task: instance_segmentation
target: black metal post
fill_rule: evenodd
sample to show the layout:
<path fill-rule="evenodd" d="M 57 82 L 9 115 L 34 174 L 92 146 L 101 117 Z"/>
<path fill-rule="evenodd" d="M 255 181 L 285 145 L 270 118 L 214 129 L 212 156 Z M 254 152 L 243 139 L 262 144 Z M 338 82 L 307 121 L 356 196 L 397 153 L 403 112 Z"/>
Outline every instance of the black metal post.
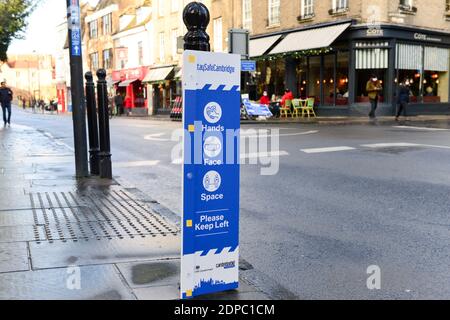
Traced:
<path fill-rule="evenodd" d="M 206 31 L 207 28 L 210 21 L 210 14 L 208 9 L 203 3 L 197 2 L 190 2 L 185 8 L 183 12 L 183 20 L 188 30 L 187 34 L 184 37 L 184 50 L 211 51 L 210 42 L 209 44 L 210 38 Z"/>
<path fill-rule="evenodd" d="M 76 178 L 83 178 L 89 176 L 88 164 L 86 126 L 86 110 L 83 83 L 81 45 L 81 35 L 80 12 L 78 0 L 66 0 L 68 11 L 67 17 L 68 19 L 68 30 L 70 61 L 71 83 L 72 109 L 75 154 Z"/>
<path fill-rule="evenodd" d="M 86 98 L 88 117 L 89 146 L 90 146 L 89 152 L 90 154 L 90 167 L 91 175 L 97 176 L 100 175 L 99 148 L 99 137 L 97 117 L 97 112 L 95 92 L 95 85 L 93 80 L 93 76 L 91 72 L 87 72 L 85 75 L 86 83 Z"/>
<path fill-rule="evenodd" d="M 106 76 L 106 70 L 102 69 L 97 71 L 98 82 L 97 83 L 98 106 L 99 122 L 100 144 L 100 151 L 99 155 L 100 165 L 100 177 L 106 179 L 112 179 L 112 169 L 110 147 L 110 136 L 109 121 L 108 102 L 108 98 Z"/>

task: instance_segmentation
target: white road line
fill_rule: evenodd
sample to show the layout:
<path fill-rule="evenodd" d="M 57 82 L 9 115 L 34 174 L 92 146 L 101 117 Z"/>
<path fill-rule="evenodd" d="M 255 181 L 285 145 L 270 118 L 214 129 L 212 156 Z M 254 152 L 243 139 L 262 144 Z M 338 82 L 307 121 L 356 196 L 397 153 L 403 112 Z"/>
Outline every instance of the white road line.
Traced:
<path fill-rule="evenodd" d="M 450 146 L 446 146 L 430 145 L 424 144 L 420 146 L 422 146 L 432 148 L 446 149 L 450 149 Z"/>
<path fill-rule="evenodd" d="M 402 143 L 385 143 L 369 144 L 361 145 L 361 147 L 370 148 L 381 148 L 400 147 L 412 147 L 423 146 L 419 144 L 410 143 L 406 143 L 400 142 Z"/>
<path fill-rule="evenodd" d="M 322 148 L 318 148 L 302 149 L 301 151 L 308 154 L 326 153 L 335 152 L 348 151 L 355 150 L 355 148 L 351 147 L 343 146 L 339 146 L 341 147 L 334 147 Z"/>
<path fill-rule="evenodd" d="M 244 138 L 260 138 L 275 137 L 279 137 L 294 136 L 309 135 L 319 133 L 318 129 L 313 131 L 310 131 L 298 133 L 277 134 L 271 135 L 272 134 L 250 135 L 246 135 L 244 131 L 241 135 L 241 139 Z"/>
<path fill-rule="evenodd" d="M 116 168 L 123 168 L 142 167 L 147 167 L 159 165 L 160 161 L 156 160 L 153 161 L 137 161 L 121 162 L 117 162 L 112 165 Z"/>
<path fill-rule="evenodd" d="M 288 152 L 284 151 L 273 151 L 269 152 L 249 153 L 243 153 L 239 156 L 241 160 L 250 159 L 257 159 L 273 157 L 289 156 L 290 155 Z M 183 160 L 184 159 L 180 158 L 172 161 L 172 164 L 177 165 L 183 164 Z"/>
<path fill-rule="evenodd" d="M 146 140 L 153 141 L 170 141 L 170 139 L 166 139 L 160 138 L 166 134 L 164 133 L 157 133 L 155 134 L 151 134 L 144 136 L 145 141 Z"/>
<path fill-rule="evenodd" d="M 250 153 L 245 153 L 240 155 L 240 158 L 243 159 L 256 159 L 273 157 L 288 156 L 289 156 L 289 153 L 285 151 L 270 151 L 272 152 L 268 152 Z"/>
<path fill-rule="evenodd" d="M 422 131 L 450 131 L 449 129 L 437 128 L 423 127 L 405 126 L 394 126 L 394 128 L 403 129 L 419 130 Z"/>

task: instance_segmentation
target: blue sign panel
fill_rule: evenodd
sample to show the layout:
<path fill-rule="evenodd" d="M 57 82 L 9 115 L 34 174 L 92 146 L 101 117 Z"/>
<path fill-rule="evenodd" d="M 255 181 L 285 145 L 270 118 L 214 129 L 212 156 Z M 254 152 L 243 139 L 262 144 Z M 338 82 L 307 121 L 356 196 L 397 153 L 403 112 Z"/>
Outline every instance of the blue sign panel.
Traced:
<path fill-rule="evenodd" d="M 71 31 L 71 42 L 70 40 L 71 48 L 71 56 L 81 56 L 82 52 L 81 51 L 82 48 L 81 29 L 80 13 L 79 2 L 78 0 L 71 0 L 70 5 L 67 9 L 69 18 L 68 21 L 68 26 Z"/>
<path fill-rule="evenodd" d="M 73 29 L 71 35 L 72 40 L 71 47 L 71 51 L 73 56 L 81 56 L 81 33 L 80 29 Z"/>
<path fill-rule="evenodd" d="M 247 113 L 250 116 L 257 116 L 272 117 L 273 115 L 267 105 L 251 103 L 248 99 L 243 99 L 243 103 Z"/>
<path fill-rule="evenodd" d="M 247 61 L 242 61 L 241 63 L 241 67 L 242 71 L 251 72 L 255 72 L 256 70 L 256 61 L 249 60 Z"/>
<path fill-rule="evenodd" d="M 239 186 L 240 174 L 239 157 L 240 101 L 240 55 L 191 51 L 186 51 L 184 55 L 183 74 L 184 129 L 183 202 L 183 221 L 181 275 L 181 298 L 185 299 L 205 294 L 236 289 L 239 283 Z"/>

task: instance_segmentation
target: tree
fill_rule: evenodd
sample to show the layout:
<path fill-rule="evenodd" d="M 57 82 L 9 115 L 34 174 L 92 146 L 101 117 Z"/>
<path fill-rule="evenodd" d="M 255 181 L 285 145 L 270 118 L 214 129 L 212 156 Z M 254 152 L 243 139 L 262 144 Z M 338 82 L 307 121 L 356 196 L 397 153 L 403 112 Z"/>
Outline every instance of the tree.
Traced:
<path fill-rule="evenodd" d="M 25 29 L 27 25 L 27 18 L 40 0 L 0 0 L 0 61 L 4 63 L 7 59 L 7 51 L 13 39 L 23 37 L 22 33 Z"/>

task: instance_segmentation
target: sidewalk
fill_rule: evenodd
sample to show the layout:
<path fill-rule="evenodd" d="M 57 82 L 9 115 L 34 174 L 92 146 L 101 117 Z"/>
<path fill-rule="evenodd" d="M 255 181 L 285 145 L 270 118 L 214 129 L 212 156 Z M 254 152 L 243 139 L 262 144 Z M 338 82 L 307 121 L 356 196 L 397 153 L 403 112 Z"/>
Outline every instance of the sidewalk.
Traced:
<path fill-rule="evenodd" d="M 80 181 L 74 179 L 73 154 L 64 146 L 31 128 L 12 124 L 12 128 L 0 128 L 0 299 L 112 299 L 175 300 L 179 297 L 180 231 L 172 213 L 136 190 L 125 188 L 117 183 L 91 178 Z M 235 291 L 204 297 L 204 299 L 249 300 L 270 298 L 246 280 L 246 271 L 241 271 L 241 288 Z"/>

